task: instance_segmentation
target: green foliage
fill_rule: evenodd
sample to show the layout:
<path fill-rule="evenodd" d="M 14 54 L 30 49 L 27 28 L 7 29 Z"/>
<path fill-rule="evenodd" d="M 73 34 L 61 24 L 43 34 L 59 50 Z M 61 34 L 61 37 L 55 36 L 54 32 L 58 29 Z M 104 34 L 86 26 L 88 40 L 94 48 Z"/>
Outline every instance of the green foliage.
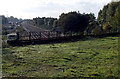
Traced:
<path fill-rule="evenodd" d="M 7 48 L 11 46 L 7 43 L 6 39 L 7 41 L 7 36 L 6 35 L 2 35 L 2 39 L 1 37 L 2 41 L 2 48 Z"/>
<path fill-rule="evenodd" d="M 91 34 L 98 35 L 100 35 L 102 31 L 101 28 L 102 27 L 96 26 L 97 27 L 93 28 Z"/>
<path fill-rule="evenodd" d="M 102 30 L 102 29 L 97 21 L 91 21 L 87 27 L 84 32 L 85 35 L 89 35 L 92 34 L 97 35 L 101 34 Z"/>
<path fill-rule="evenodd" d="M 62 27 L 64 31 L 65 32 L 69 31 L 78 32 L 83 32 L 88 25 L 90 21 L 94 21 L 95 19 L 94 15 L 92 14 L 82 14 L 75 12 L 70 12 L 68 13 L 64 14 L 66 13 L 61 14 L 59 19 L 58 22 L 58 27 Z"/>
<path fill-rule="evenodd" d="M 120 1 L 116 1 L 118 2 L 112 2 L 104 6 L 103 10 L 100 10 L 98 16 L 98 20 L 99 22 L 102 26 L 103 30 L 109 30 L 120 29 Z M 111 29 L 108 28 L 111 27 Z"/>
<path fill-rule="evenodd" d="M 39 27 L 45 29 L 51 30 L 54 26 L 54 21 L 58 19 L 54 18 L 50 18 L 42 17 L 43 18 L 38 17 L 37 18 L 33 18 L 33 23 L 34 25 Z"/>
<path fill-rule="evenodd" d="M 119 5 L 116 10 L 114 17 L 112 18 L 113 20 L 114 27 L 119 28 L 120 28 L 120 5 Z"/>

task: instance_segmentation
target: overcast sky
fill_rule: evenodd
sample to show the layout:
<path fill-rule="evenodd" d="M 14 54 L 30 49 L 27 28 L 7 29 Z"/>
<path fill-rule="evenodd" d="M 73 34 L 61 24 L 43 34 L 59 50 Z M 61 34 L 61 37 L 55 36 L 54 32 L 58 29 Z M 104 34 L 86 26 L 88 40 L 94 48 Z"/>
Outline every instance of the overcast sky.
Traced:
<path fill-rule="evenodd" d="M 110 2 L 112 1 L 110 0 L 1 0 L 0 3 L 1 3 L 0 6 L 0 15 L 10 16 L 14 16 L 20 18 L 28 19 L 36 17 L 54 17 L 58 18 L 60 14 L 64 12 L 65 13 L 72 11 L 79 11 L 81 13 L 89 13 L 91 12 L 95 14 L 96 17 L 100 9 L 102 9 L 104 5 L 105 5 Z"/>

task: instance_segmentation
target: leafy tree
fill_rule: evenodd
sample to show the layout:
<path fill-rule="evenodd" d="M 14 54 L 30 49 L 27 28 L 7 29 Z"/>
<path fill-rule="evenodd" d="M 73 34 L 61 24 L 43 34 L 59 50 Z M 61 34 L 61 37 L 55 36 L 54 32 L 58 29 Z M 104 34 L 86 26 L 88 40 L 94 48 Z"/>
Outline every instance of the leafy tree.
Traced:
<path fill-rule="evenodd" d="M 54 18 L 49 17 L 51 18 L 47 17 L 49 18 L 43 17 L 41 18 L 39 17 L 35 18 L 33 18 L 33 23 L 34 25 L 44 29 L 48 29 L 49 30 L 53 28 L 53 24 L 55 20 L 56 20 L 58 19 Z"/>
<path fill-rule="evenodd" d="M 103 7 L 103 10 L 100 10 L 98 16 L 98 21 L 102 26 L 103 30 L 107 32 L 109 31 L 109 32 L 113 30 L 113 31 L 117 29 L 120 29 L 120 1 L 115 1 L 117 2 L 112 2 L 108 4 Z"/>
<path fill-rule="evenodd" d="M 65 13 L 67 14 L 63 13 L 61 14 L 59 19 L 58 22 L 58 27 L 62 27 L 65 33 L 66 32 L 70 31 L 77 32 L 81 32 L 82 33 L 88 25 L 90 21 L 96 20 L 95 19 L 95 18 L 93 14 L 82 14 L 75 12 L 68 12 L 70 13 Z"/>
<path fill-rule="evenodd" d="M 116 10 L 116 12 L 112 19 L 115 19 L 113 21 L 114 27 L 120 28 L 120 4 L 119 6 Z"/>

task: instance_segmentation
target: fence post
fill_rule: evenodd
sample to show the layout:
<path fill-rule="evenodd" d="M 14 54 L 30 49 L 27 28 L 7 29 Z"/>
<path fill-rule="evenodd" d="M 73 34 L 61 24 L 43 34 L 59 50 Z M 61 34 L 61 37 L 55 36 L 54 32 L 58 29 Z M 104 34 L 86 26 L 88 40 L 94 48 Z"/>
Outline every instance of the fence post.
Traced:
<path fill-rule="evenodd" d="M 17 34 L 17 40 L 19 40 L 19 32 L 15 33 Z"/>

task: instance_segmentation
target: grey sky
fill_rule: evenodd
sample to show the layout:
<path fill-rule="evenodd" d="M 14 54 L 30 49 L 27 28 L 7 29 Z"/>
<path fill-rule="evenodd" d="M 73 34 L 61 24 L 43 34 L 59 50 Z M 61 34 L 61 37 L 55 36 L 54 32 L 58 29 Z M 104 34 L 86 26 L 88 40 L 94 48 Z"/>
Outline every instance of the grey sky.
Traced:
<path fill-rule="evenodd" d="M 37 16 L 42 17 L 54 17 L 58 18 L 60 14 L 64 12 L 65 13 L 72 11 L 79 11 L 81 13 L 90 13 L 90 12 L 95 14 L 97 16 L 98 13 L 100 9 L 102 9 L 104 5 L 105 5 L 110 2 L 112 1 L 110 0 L 1 0 L 0 11 L 0 15 L 13 16 L 20 18 L 30 18 L 39 17 Z M 6 3 L 6 7 L 5 5 Z"/>

